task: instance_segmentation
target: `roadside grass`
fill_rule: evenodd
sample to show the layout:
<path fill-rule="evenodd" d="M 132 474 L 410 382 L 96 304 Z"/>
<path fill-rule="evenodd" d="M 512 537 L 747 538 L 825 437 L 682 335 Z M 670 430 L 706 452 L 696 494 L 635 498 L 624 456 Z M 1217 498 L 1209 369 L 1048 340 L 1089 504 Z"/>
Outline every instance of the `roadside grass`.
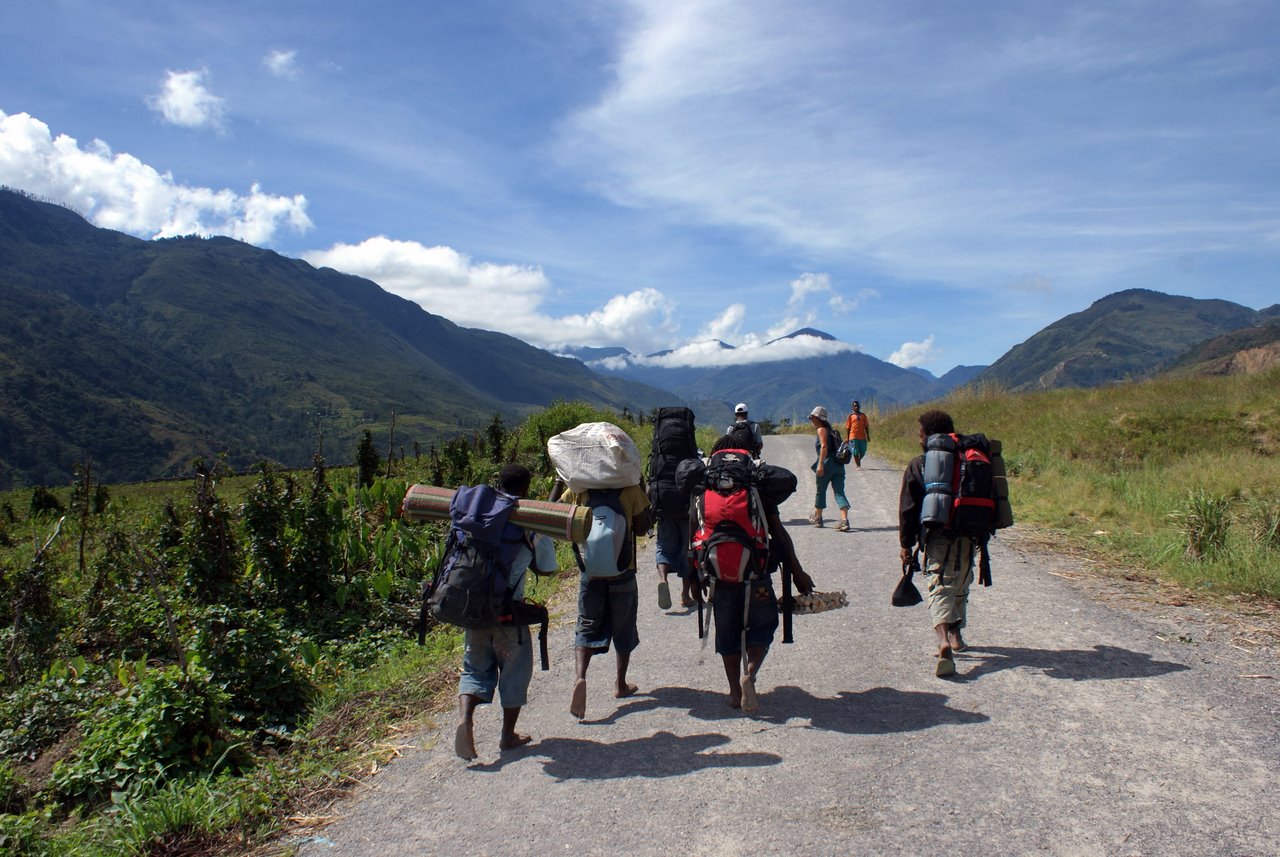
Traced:
<path fill-rule="evenodd" d="M 1002 440 L 1016 522 L 1057 534 L 1071 545 L 1101 559 L 1170 578 L 1190 588 L 1280 600 L 1280 436 L 1280 371 L 1260 375 L 1163 379 L 1085 390 L 1059 390 L 1017 395 L 982 387 L 964 388 L 938 402 L 922 404 L 885 414 L 871 424 L 876 452 L 901 465 L 919 451 L 917 416 L 932 406 L 949 411 L 961 432 L 979 432 Z"/>

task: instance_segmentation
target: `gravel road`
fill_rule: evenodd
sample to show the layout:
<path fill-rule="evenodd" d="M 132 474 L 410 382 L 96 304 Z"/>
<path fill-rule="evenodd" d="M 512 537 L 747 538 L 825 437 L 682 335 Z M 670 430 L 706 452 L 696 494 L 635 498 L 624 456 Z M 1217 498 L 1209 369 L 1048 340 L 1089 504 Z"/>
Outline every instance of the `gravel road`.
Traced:
<path fill-rule="evenodd" d="M 304 855 L 829 855 L 833 854 L 1280 855 L 1280 664 L 1273 649 L 1246 650 L 1194 608 L 1122 606 L 1105 597 L 1105 584 L 1077 582 L 1078 561 L 1025 548 L 1016 527 L 992 543 L 993 588 L 975 588 L 957 677 L 935 678 L 927 607 L 893 608 L 888 599 L 899 573 L 896 516 L 900 471 L 873 457 L 847 475 L 853 532 L 810 528 L 812 438 L 768 437 L 764 457 L 799 474 L 801 488 L 781 509 L 803 563 L 821 591 L 847 590 L 850 607 L 795 619 L 795 644 L 775 643 L 759 677 L 760 709 L 750 716 L 727 707 L 721 659 L 698 645 L 694 615 L 658 609 L 650 541 L 641 558 L 640 645 L 630 671 L 641 693 L 621 702 L 611 697 L 612 654 L 593 660 L 586 720 L 578 722 L 567 712 L 572 681 L 572 626 L 566 621 L 552 634 L 552 671 L 536 672 L 519 728 L 535 737 L 529 747 L 498 754 L 499 707 L 477 711 L 477 761 L 465 764 L 452 753 L 452 716 L 447 716 L 350 799 L 332 808 L 335 823 L 292 840 Z"/>

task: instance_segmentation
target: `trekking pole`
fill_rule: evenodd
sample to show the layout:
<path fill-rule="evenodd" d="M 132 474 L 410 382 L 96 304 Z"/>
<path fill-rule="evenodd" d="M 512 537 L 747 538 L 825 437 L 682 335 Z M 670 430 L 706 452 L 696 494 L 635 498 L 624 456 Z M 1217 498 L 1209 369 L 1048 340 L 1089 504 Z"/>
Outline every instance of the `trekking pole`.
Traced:
<path fill-rule="evenodd" d="M 787 644 L 793 643 L 793 623 L 794 601 L 792 589 L 793 584 L 791 563 L 789 559 L 784 559 L 782 563 L 782 618 L 783 634 L 782 643 Z"/>

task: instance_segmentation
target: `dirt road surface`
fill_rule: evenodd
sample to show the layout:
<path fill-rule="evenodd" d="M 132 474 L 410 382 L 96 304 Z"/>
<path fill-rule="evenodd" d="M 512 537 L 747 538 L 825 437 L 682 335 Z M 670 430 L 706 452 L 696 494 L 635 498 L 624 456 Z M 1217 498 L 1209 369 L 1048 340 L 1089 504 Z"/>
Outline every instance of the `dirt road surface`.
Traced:
<path fill-rule="evenodd" d="M 892 608 L 888 600 L 899 573 L 895 512 L 901 472 L 872 457 L 847 474 L 854 531 L 844 534 L 807 525 L 813 492 L 810 436 L 768 437 L 764 457 L 798 473 L 801 489 L 781 509 L 803 563 L 822 591 L 847 590 L 850 607 L 795 619 L 795 644 L 775 642 L 759 678 L 760 710 L 751 716 L 728 708 L 721 659 L 698 646 L 695 616 L 678 610 L 658 610 L 651 541 L 641 557 L 640 645 L 630 673 L 641 692 L 620 702 L 612 697 L 613 654 L 592 661 L 587 716 L 581 723 L 567 712 L 574 670 L 571 620 L 552 633 L 552 671 L 536 672 L 519 727 L 535 737 L 527 748 L 498 753 L 499 707 L 486 705 L 477 714 L 478 761 L 467 764 L 453 755 L 453 716 L 448 714 L 354 796 L 332 808 L 336 822 L 293 838 L 303 855 L 663 855 L 979 854 L 984 855 L 1280 855 L 1280 664 L 1273 649 L 1248 647 L 1193 607 L 1129 607 L 1098 597 L 1106 585 L 1076 582 L 1077 561 L 1025 548 L 1016 527 L 993 542 L 994 587 L 972 592 L 966 652 L 951 680 L 933 676 L 933 638 L 926 607 Z"/>

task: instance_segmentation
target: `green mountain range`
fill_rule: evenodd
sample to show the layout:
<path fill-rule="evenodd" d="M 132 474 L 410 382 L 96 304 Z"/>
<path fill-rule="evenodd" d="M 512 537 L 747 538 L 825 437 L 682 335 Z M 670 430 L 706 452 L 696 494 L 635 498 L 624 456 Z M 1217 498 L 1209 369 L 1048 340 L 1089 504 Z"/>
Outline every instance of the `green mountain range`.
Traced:
<path fill-rule="evenodd" d="M 1093 387 L 1124 380 L 1149 377 L 1169 365 L 1194 346 L 1218 336 L 1263 323 L 1276 308 L 1260 311 L 1224 300 L 1192 298 L 1133 288 L 1106 296 L 1083 311 L 1064 317 L 1010 350 L 978 376 L 979 382 L 991 382 L 1015 392 L 1064 387 Z"/>
<path fill-rule="evenodd" d="M 0 486 L 65 483 L 79 461 L 92 458 L 95 474 L 105 481 L 130 481 L 188 473 L 192 457 L 225 454 L 229 465 L 242 468 L 262 459 L 293 466 L 305 464 L 318 446 L 331 461 L 351 461 L 361 430 L 372 429 L 379 444 L 386 444 L 395 414 L 395 445 L 409 450 L 485 426 L 496 412 L 510 421 L 561 398 L 636 411 L 674 402 L 670 394 L 624 379 L 602 377 L 574 359 L 558 357 L 507 335 L 460 327 L 382 289 L 371 281 L 323 269 L 230 239 L 192 237 L 147 241 L 92 226 L 74 212 L 5 189 L 0 192 Z"/>

